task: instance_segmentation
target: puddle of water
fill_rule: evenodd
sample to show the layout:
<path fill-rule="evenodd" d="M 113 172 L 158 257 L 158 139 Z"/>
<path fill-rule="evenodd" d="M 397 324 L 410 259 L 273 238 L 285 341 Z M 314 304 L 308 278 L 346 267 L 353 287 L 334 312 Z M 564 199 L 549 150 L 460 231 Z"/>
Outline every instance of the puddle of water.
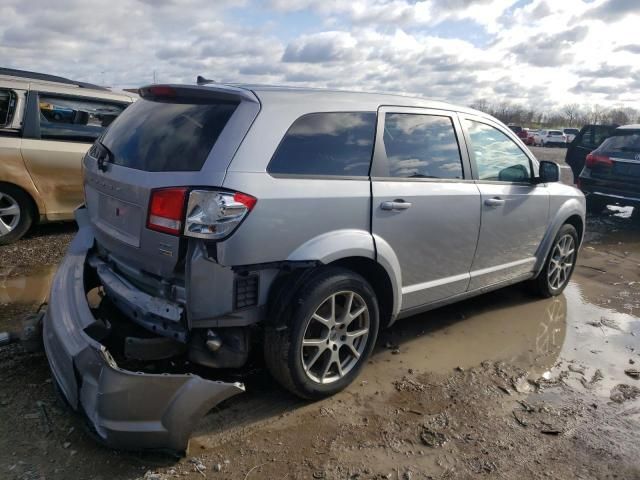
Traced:
<path fill-rule="evenodd" d="M 590 303 L 584 295 L 578 284 L 571 283 L 565 291 L 564 295 L 567 299 L 568 311 L 567 322 L 570 333 L 566 337 L 565 343 L 559 357 L 565 362 L 556 369 L 566 369 L 572 362 L 572 370 L 565 382 L 578 385 L 583 377 L 589 382 L 598 369 L 601 373 L 603 378 L 590 387 L 597 393 L 608 395 L 612 387 L 620 383 L 634 383 L 623 371 L 640 363 L 640 318 Z M 584 375 L 574 370 L 585 367 Z M 634 365 L 630 364 L 629 360 L 633 361 Z"/>
<path fill-rule="evenodd" d="M 41 304 L 47 301 L 51 283 L 56 267 L 52 265 L 35 270 L 31 270 L 25 275 L 13 275 L 14 269 L 10 268 L 0 268 L 0 331 L 7 330 L 16 332 L 22 330 L 22 320 L 27 314 L 34 313 Z"/>
<path fill-rule="evenodd" d="M 31 271 L 26 275 L 20 275 L 12 276 L 12 269 L 0 269 L 0 305 L 15 304 L 23 304 L 42 303 L 46 301 L 48 296 L 51 282 L 56 269 L 56 266 L 48 266 L 43 268 Z"/>
<path fill-rule="evenodd" d="M 386 349 L 383 343 L 372 361 L 376 366 L 365 370 L 363 378 L 373 389 L 384 388 L 390 377 L 397 380 L 409 370 L 449 373 L 456 367 L 468 368 L 476 366 L 485 361 L 504 361 L 527 370 L 531 378 L 556 378 L 562 374 L 566 383 L 607 396 L 614 385 L 633 382 L 623 371 L 631 366 L 628 359 L 633 359 L 636 367 L 640 362 L 640 318 L 592 304 L 583 296 L 580 285 L 573 281 L 562 296 L 538 301 L 525 293 L 521 287 L 513 287 L 400 321 L 390 330 Z M 598 369 L 604 378 L 588 384 Z M 393 355 L 393 347 L 399 346 L 399 354 Z M 598 326 L 599 321 L 609 326 Z"/>
<path fill-rule="evenodd" d="M 399 321 L 391 330 L 388 344 L 392 346 L 399 345 L 400 354 L 392 356 L 392 352 L 381 352 L 380 359 L 376 358 L 375 362 L 390 360 L 390 364 L 394 365 L 396 360 L 401 360 L 404 371 L 408 368 L 439 373 L 449 373 L 455 367 L 467 368 L 474 367 L 485 361 L 505 361 L 519 366 L 538 376 L 552 368 L 560 354 L 567 332 L 567 300 L 564 296 L 543 300 L 533 298 L 520 287 L 513 287 L 485 295 L 451 306 Z"/>

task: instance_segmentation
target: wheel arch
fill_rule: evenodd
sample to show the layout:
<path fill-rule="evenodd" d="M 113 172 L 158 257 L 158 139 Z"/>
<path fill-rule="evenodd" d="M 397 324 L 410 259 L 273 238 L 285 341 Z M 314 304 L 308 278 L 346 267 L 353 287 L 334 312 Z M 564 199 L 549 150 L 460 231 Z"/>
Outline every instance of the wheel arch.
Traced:
<path fill-rule="evenodd" d="M 555 216 L 550 220 L 548 228 L 536 254 L 537 259 L 534 270 L 536 277 L 544 266 L 547 257 L 553 244 L 553 242 L 558 232 L 563 225 L 570 224 L 575 227 L 578 233 L 580 247 L 583 242 L 585 222 L 585 208 L 584 199 L 581 203 L 577 198 L 572 198 L 564 203 L 556 212 Z"/>
<path fill-rule="evenodd" d="M 393 293 L 393 286 L 388 273 L 382 265 L 374 260 L 369 258 L 356 256 L 352 256 L 339 259 L 329 264 L 335 266 L 345 268 L 358 274 L 368 281 L 375 293 L 377 298 L 380 315 L 380 328 L 384 328 L 390 325 L 395 317 L 394 312 L 395 301 Z"/>
<path fill-rule="evenodd" d="M 389 244 L 366 230 L 344 229 L 324 233 L 307 241 L 291 253 L 287 259 L 289 261 L 317 262 L 318 265 L 334 265 L 349 269 L 360 275 L 370 282 L 378 298 L 381 315 L 380 324 L 382 328 L 392 324 L 397 317 L 401 304 L 401 288 L 399 263 Z M 306 276 L 313 267 L 291 272 L 282 272 L 271 287 L 269 314 L 269 322 L 276 321 L 284 312 L 280 311 L 288 301 L 288 296 L 304 281 Z"/>

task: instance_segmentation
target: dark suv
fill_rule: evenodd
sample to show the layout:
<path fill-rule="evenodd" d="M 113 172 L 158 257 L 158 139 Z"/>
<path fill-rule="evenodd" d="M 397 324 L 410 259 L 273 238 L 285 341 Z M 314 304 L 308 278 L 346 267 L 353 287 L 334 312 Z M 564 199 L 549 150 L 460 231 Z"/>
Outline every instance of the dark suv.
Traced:
<path fill-rule="evenodd" d="M 600 212 L 607 204 L 640 205 L 640 125 L 626 125 L 618 128 L 595 150 L 586 157 L 585 165 L 578 180 L 578 185 L 587 197 L 587 209 L 592 212 Z"/>
<path fill-rule="evenodd" d="M 566 154 L 565 161 L 571 168 L 575 179 L 578 178 L 585 164 L 586 156 L 601 145 L 603 141 L 611 135 L 618 126 L 616 125 L 584 125 L 569 146 Z"/>

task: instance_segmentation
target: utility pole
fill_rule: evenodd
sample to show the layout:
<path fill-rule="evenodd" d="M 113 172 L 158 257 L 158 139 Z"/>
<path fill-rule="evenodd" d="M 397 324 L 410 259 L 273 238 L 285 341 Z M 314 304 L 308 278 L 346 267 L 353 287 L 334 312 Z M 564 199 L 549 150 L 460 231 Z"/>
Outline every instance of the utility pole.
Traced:
<path fill-rule="evenodd" d="M 157 83 L 156 78 L 156 70 L 153 70 L 153 84 L 156 84 Z"/>

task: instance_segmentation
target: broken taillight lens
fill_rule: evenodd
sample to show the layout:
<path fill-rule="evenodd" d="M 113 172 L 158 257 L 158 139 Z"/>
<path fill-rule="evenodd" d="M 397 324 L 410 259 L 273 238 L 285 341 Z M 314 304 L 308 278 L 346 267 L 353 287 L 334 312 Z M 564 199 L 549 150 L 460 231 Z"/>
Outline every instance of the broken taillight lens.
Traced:
<path fill-rule="evenodd" d="M 152 230 L 175 235 L 179 235 L 182 230 L 182 221 L 184 214 L 185 199 L 187 191 L 186 187 L 173 187 L 153 190 L 151 194 L 147 223 L 147 227 Z"/>
<path fill-rule="evenodd" d="M 230 235 L 254 207 L 257 201 L 256 197 L 243 193 L 237 192 L 202 190 L 194 190 L 189 193 L 184 233 L 188 236 L 207 239 L 220 240 Z"/>

